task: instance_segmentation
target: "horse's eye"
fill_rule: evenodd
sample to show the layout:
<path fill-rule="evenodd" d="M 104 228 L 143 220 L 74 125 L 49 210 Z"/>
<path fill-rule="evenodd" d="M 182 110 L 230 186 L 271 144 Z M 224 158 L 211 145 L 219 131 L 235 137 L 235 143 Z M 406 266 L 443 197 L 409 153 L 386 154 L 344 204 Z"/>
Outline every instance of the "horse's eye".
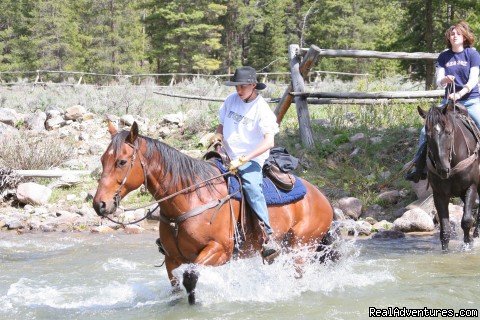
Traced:
<path fill-rule="evenodd" d="M 118 167 L 123 167 L 127 162 L 127 160 L 117 160 L 116 165 Z"/>

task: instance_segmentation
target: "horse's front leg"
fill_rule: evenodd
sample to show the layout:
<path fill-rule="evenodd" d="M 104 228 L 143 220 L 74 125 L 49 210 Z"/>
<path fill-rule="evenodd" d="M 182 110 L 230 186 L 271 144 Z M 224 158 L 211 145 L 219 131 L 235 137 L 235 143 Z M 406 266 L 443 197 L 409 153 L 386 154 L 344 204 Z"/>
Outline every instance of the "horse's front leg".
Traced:
<path fill-rule="evenodd" d="M 447 251 L 450 238 L 451 226 L 450 228 L 449 217 L 448 206 L 449 198 L 442 194 L 438 194 L 434 193 L 433 195 L 434 199 L 434 203 L 438 214 L 440 226 L 440 239 L 443 251 Z"/>
<path fill-rule="evenodd" d="M 167 272 L 168 277 L 172 286 L 173 292 L 180 290 L 180 285 L 179 281 L 173 274 L 173 270 L 180 266 L 180 263 L 173 259 L 168 256 L 165 256 L 165 264 Z"/>
<path fill-rule="evenodd" d="M 464 233 L 464 242 L 466 246 L 470 246 L 472 241 L 470 234 L 470 230 L 473 225 L 473 217 L 472 213 L 477 195 L 476 185 L 471 185 L 467 190 L 464 197 L 461 198 L 464 202 L 464 209 L 463 216 L 461 222 L 461 226 Z"/>
<path fill-rule="evenodd" d="M 214 266 L 223 264 L 228 261 L 231 255 L 226 251 L 224 247 L 217 242 L 211 240 L 204 249 L 203 249 L 195 260 L 193 264 L 186 269 L 183 274 L 183 284 L 187 292 L 188 296 L 188 300 L 190 304 L 195 304 L 196 299 L 195 296 L 195 291 L 196 285 L 198 281 L 199 274 L 197 270 L 196 265 L 210 265 Z"/>

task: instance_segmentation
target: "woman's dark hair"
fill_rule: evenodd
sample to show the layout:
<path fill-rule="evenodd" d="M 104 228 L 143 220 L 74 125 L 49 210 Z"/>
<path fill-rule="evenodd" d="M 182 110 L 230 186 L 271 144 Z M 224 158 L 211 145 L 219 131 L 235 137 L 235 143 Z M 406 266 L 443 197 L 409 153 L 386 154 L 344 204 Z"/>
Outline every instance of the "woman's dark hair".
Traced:
<path fill-rule="evenodd" d="M 445 33 L 445 40 L 448 48 L 451 50 L 452 46 L 450 42 L 450 36 L 453 31 L 453 30 L 457 30 L 457 32 L 463 35 L 464 39 L 464 44 L 463 42 L 464 47 L 472 47 L 475 41 L 475 37 L 469 26 L 467 22 L 463 21 L 461 21 L 456 24 L 448 28 Z"/>

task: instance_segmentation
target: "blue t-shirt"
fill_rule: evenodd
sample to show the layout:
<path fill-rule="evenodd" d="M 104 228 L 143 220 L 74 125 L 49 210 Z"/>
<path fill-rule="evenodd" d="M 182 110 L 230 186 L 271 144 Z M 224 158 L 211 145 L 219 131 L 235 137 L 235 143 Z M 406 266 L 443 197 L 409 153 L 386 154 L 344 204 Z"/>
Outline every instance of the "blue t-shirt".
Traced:
<path fill-rule="evenodd" d="M 450 49 L 442 52 L 437 59 L 437 63 L 439 67 L 443 67 L 445 70 L 445 75 L 453 75 L 455 78 L 455 92 L 462 90 L 464 85 L 468 82 L 469 79 L 470 67 L 480 67 L 480 55 L 476 49 L 468 47 L 461 52 L 456 53 Z M 471 91 L 463 96 L 460 101 L 464 101 L 470 99 L 480 97 L 478 86 L 477 84 Z M 446 87 L 445 94 L 445 98 L 447 98 L 448 94 L 452 92 L 451 83 Z"/>

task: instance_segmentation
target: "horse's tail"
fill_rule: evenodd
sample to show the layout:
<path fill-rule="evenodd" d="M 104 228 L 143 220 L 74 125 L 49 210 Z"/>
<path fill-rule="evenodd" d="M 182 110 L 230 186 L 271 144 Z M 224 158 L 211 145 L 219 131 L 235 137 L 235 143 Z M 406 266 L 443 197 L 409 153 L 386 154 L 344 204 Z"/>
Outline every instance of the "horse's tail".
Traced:
<path fill-rule="evenodd" d="M 340 253 L 335 249 L 335 245 L 337 241 L 341 238 L 340 230 L 338 224 L 336 223 L 337 217 L 334 212 L 334 208 L 331 206 L 333 214 L 333 220 L 331 225 L 328 231 L 324 236 L 320 244 L 317 248 L 316 251 L 320 253 L 319 258 L 318 256 L 320 262 L 323 263 L 329 260 L 336 262 L 340 257 Z"/>

